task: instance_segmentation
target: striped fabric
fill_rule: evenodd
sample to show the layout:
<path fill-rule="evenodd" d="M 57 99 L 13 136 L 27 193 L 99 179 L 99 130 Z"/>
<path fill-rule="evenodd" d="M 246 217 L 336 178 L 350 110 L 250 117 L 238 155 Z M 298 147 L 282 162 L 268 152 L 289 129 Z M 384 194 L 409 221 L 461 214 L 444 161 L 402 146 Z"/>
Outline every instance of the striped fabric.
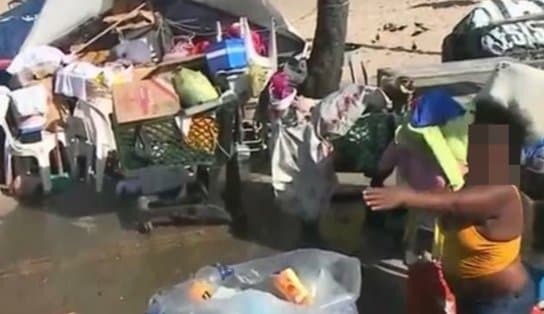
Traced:
<path fill-rule="evenodd" d="M 544 13 L 544 0 L 484 0 L 473 10 L 472 25 L 476 28 L 488 25 L 491 23 L 498 22 L 509 19 L 521 17 L 530 14 L 537 14 Z"/>

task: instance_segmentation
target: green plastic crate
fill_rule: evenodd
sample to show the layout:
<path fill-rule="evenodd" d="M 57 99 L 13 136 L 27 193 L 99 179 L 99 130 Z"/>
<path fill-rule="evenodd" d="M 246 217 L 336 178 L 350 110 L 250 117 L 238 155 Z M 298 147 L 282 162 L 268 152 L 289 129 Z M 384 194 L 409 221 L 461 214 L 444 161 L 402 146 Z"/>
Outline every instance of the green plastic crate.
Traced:
<path fill-rule="evenodd" d="M 356 121 L 353 127 L 349 130 L 347 134 L 332 141 L 335 151 L 335 167 L 337 171 L 356 172 L 361 172 L 368 176 L 374 174 L 377 170 L 380 159 L 383 153 L 393 138 L 395 130 L 395 120 L 392 115 L 383 113 L 372 113 L 362 117 Z"/>
<path fill-rule="evenodd" d="M 196 165 L 210 165 L 214 164 L 216 160 L 215 155 L 207 152 L 193 149 L 184 144 L 181 139 L 182 137 L 173 117 L 152 120 L 142 121 L 134 123 L 117 125 L 114 129 L 117 143 L 119 158 L 122 170 L 134 170 L 146 167 L 158 165 L 165 165 L 174 166 L 181 165 L 185 166 Z"/>

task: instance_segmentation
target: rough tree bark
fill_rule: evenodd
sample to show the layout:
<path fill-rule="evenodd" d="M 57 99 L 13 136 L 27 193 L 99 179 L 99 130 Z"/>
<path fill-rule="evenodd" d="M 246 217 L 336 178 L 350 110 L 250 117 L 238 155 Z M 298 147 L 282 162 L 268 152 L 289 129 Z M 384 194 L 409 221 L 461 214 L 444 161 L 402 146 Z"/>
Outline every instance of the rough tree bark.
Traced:
<path fill-rule="evenodd" d="M 349 0 L 318 0 L 318 6 L 317 26 L 315 32 L 312 50 L 309 61 L 308 76 L 303 86 L 303 96 L 314 98 L 322 98 L 338 89 L 342 74 L 342 70 L 344 59 L 344 48 L 346 36 L 349 5 Z"/>

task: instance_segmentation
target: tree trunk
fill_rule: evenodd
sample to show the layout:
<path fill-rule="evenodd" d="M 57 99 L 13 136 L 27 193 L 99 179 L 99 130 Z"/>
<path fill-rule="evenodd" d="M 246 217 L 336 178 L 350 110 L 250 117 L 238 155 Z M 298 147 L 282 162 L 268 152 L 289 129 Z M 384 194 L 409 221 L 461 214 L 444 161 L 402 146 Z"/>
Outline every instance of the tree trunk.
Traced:
<path fill-rule="evenodd" d="M 312 50 L 309 61 L 308 76 L 303 86 L 303 95 L 313 98 L 322 98 L 338 89 L 341 79 L 344 60 L 344 50 L 346 35 L 349 4 L 349 0 L 318 0 L 318 12 L 317 23 Z"/>

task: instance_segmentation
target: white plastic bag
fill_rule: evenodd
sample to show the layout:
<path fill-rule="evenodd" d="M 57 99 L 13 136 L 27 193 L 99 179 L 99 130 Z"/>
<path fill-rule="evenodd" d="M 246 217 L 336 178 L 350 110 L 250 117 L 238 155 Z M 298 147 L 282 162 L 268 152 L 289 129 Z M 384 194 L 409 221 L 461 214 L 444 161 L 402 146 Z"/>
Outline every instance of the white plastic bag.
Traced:
<path fill-rule="evenodd" d="M 277 122 L 272 125 L 270 142 L 272 186 L 273 186 L 275 199 L 282 211 L 295 215 L 307 222 L 317 221 L 321 213 L 329 208 L 331 199 L 338 182 L 334 169 L 332 147 L 329 142 L 325 141 L 318 137 L 315 127 L 311 122 L 303 122 L 294 126 L 288 126 Z"/>
<path fill-rule="evenodd" d="M 230 267 L 236 282 L 242 282 L 245 288 L 240 290 L 226 298 L 212 298 L 208 300 L 196 301 L 190 301 L 189 290 L 195 279 L 189 280 L 180 284 L 165 292 L 160 292 L 151 298 L 146 314 L 293 314 L 358 314 L 355 303 L 359 296 L 361 283 L 361 266 L 358 259 L 331 252 L 312 249 L 302 249 L 266 258 L 258 259 Z M 263 283 L 274 274 L 288 268 L 293 269 L 301 280 L 305 287 L 309 289 L 313 301 L 311 305 L 296 305 L 283 300 L 269 292 L 265 291 Z"/>

